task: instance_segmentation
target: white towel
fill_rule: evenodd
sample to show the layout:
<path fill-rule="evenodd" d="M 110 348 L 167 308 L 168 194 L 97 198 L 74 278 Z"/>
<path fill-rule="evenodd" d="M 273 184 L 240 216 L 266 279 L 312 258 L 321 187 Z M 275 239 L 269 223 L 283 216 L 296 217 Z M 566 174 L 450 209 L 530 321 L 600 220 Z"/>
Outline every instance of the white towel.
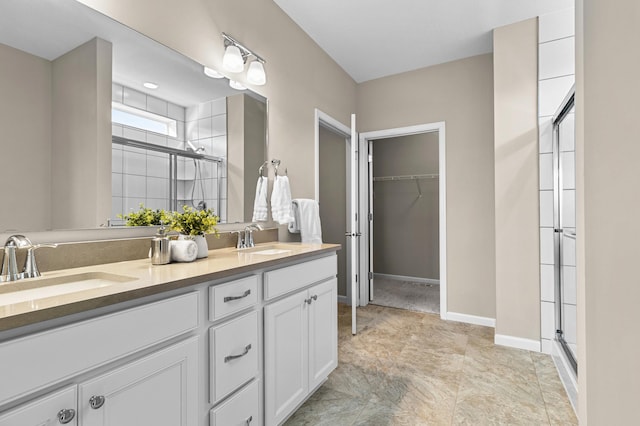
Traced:
<path fill-rule="evenodd" d="M 260 176 L 257 182 L 255 195 L 253 215 L 252 222 L 267 221 L 268 215 L 267 194 L 268 184 L 268 180 L 266 177 Z"/>
<path fill-rule="evenodd" d="M 195 260 L 198 252 L 198 248 L 196 242 L 192 240 L 173 240 L 170 242 L 171 260 L 175 262 L 191 262 Z"/>
<path fill-rule="evenodd" d="M 290 223 L 294 221 L 291 211 L 291 192 L 288 177 L 286 176 L 276 176 L 274 183 L 271 199 L 272 219 L 282 225 Z"/>
<path fill-rule="evenodd" d="M 322 234 L 318 203 L 314 200 L 310 199 L 294 199 L 292 202 L 292 209 L 294 218 L 294 222 L 289 224 L 288 228 L 291 233 L 300 233 L 302 243 L 322 244 Z"/>

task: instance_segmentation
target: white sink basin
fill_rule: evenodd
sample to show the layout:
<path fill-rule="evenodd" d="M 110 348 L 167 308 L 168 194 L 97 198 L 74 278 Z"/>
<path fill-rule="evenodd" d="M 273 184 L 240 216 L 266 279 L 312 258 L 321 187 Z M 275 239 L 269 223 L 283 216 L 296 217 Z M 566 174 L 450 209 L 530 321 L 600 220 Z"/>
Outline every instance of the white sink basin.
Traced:
<path fill-rule="evenodd" d="M 56 277 L 33 280 L 27 279 L 0 285 L 0 306 L 59 296 L 92 289 L 107 287 L 115 284 L 132 281 L 136 279 L 131 277 L 113 274 L 98 272 L 90 272 L 75 275 Z"/>

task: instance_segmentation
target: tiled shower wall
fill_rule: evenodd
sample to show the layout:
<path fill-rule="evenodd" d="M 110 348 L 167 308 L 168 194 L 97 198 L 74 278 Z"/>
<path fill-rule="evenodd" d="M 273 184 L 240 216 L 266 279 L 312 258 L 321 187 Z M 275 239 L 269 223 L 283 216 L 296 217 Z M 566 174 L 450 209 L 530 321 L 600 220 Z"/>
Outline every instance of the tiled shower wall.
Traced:
<path fill-rule="evenodd" d="M 552 117 L 575 82 L 575 39 L 574 8 L 539 17 L 539 83 L 538 87 L 539 144 L 540 233 L 541 319 L 541 345 L 543 353 L 551 353 L 552 343 L 555 336 L 555 325 L 554 252 L 554 231 L 553 176 Z M 567 173 L 574 175 L 574 161 L 568 161 L 569 157 L 565 155 L 563 166 L 568 168 Z M 573 315 L 574 324 L 566 324 L 565 336 L 568 340 L 572 332 L 575 337 L 575 315 Z M 575 288 L 575 273 L 566 277 L 568 286 Z M 566 152 L 573 151 L 573 142 L 562 147 Z M 575 194 L 575 182 L 568 192 Z"/>
<path fill-rule="evenodd" d="M 226 99 L 222 99 L 186 108 L 117 84 L 112 85 L 112 100 L 146 111 L 172 118 L 177 121 L 177 134 L 176 138 L 117 124 L 112 124 L 112 135 L 183 150 L 187 147 L 185 142 L 188 138 L 196 147 L 203 146 L 206 154 L 226 158 Z M 113 144 L 112 149 L 112 224 L 122 224 L 116 215 L 138 210 L 140 203 L 152 209 L 169 209 L 169 158 L 168 154 Z M 178 203 L 191 205 L 192 188 L 195 200 L 193 204 L 197 205 L 199 200 L 203 200 L 221 216 L 226 217 L 226 190 L 218 195 L 217 186 L 217 165 L 199 160 L 200 172 L 196 177 L 194 160 L 178 159 Z M 225 207 L 218 213 L 217 199 L 221 195 L 225 198 L 221 204 Z M 223 185 L 226 189 L 226 176 L 225 167 L 221 166 L 221 173 L 225 178 Z M 204 196 L 201 190 L 204 186 Z"/>

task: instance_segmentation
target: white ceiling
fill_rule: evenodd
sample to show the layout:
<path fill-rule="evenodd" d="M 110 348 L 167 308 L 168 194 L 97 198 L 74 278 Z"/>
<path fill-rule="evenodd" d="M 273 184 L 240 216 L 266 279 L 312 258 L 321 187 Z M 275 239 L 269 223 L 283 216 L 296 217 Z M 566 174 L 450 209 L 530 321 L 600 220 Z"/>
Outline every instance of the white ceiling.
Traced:
<path fill-rule="evenodd" d="M 204 76 L 202 65 L 74 0 L 0 0 L 0 43 L 10 46 L 48 60 L 53 60 L 95 37 L 99 37 L 112 43 L 113 47 L 113 81 L 183 106 L 190 106 L 238 93 L 230 88 L 226 79 L 217 80 Z M 142 84 L 147 81 L 157 83 L 160 87 L 155 90 L 146 89 Z"/>
<path fill-rule="evenodd" d="M 574 0 L 331 0 L 313 1 L 291 0 L 273 0 L 287 14 L 357 82 L 361 82 L 492 51 L 492 29 L 574 6 Z"/>

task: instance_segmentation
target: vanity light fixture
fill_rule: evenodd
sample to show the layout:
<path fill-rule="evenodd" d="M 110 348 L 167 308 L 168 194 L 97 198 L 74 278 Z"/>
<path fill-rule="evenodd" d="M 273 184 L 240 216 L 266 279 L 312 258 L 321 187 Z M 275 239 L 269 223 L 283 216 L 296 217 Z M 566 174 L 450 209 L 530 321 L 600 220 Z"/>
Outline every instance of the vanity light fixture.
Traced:
<path fill-rule="evenodd" d="M 229 86 L 234 89 L 237 90 L 246 90 L 247 88 L 247 87 L 240 83 L 234 80 L 229 80 Z"/>
<path fill-rule="evenodd" d="M 223 32 L 222 35 L 224 40 L 225 50 L 223 58 L 223 67 L 230 72 L 238 73 L 243 71 L 248 58 L 253 56 L 254 60 L 250 63 L 247 75 L 247 80 L 250 84 L 257 85 L 262 85 L 266 84 L 266 75 L 264 67 L 266 61 L 254 52 L 246 47 L 229 35 Z"/>
<path fill-rule="evenodd" d="M 158 89 L 159 85 L 155 83 L 151 82 L 147 82 L 143 83 L 143 86 L 149 89 L 156 90 L 154 89 Z"/>
<path fill-rule="evenodd" d="M 209 77 L 217 79 L 224 78 L 224 75 L 217 71 L 217 70 L 204 66 L 204 74 Z"/>

